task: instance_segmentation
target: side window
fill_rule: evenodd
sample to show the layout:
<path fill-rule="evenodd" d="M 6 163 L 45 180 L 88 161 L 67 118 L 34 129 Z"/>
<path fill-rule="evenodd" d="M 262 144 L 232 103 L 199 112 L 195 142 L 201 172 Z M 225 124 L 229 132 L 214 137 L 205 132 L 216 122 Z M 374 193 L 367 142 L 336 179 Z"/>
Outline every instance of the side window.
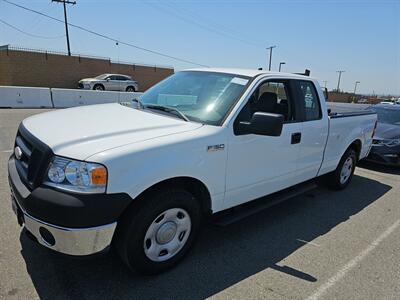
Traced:
<path fill-rule="evenodd" d="M 121 81 L 127 81 L 128 79 L 124 76 L 117 76 L 117 79 Z"/>
<path fill-rule="evenodd" d="M 260 84 L 256 90 L 249 99 L 248 102 L 239 114 L 236 122 L 245 121 L 250 121 L 252 115 L 256 112 L 265 112 L 279 114 L 283 114 L 285 122 L 291 122 L 295 120 L 294 109 L 290 95 L 289 86 L 288 82 L 284 81 L 275 81 L 271 80 Z"/>
<path fill-rule="evenodd" d="M 107 78 L 110 80 L 117 80 L 117 76 L 113 75 L 112 75 Z"/>
<path fill-rule="evenodd" d="M 319 99 L 314 85 L 311 81 L 297 81 L 300 93 L 300 97 L 301 104 L 304 109 L 305 121 L 308 121 L 321 119 L 322 116 L 321 111 Z"/>

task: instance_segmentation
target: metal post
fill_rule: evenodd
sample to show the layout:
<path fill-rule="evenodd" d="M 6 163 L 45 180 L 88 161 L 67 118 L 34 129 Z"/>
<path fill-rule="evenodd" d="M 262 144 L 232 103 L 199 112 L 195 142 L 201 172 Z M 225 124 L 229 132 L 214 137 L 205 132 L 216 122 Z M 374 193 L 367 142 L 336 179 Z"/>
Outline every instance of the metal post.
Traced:
<path fill-rule="evenodd" d="M 283 62 L 280 62 L 279 65 L 279 72 L 281 72 L 281 66 L 287 63 Z"/>
<path fill-rule="evenodd" d="M 64 3 L 63 4 L 64 11 L 65 27 L 67 43 L 68 56 L 71 56 L 70 44 L 69 37 L 68 24 L 67 17 L 67 13 L 66 4 L 71 4 L 75 5 L 76 3 L 75 1 L 61 0 L 52 0 L 52 2 Z"/>
<path fill-rule="evenodd" d="M 361 81 L 356 81 L 355 84 L 354 91 L 354 95 L 356 95 L 356 92 L 357 86 L 360 82 Z"/>
<path fill-rule="evenodd" d="M 340 86 L 341 74 L 345 72 L 344 70 L 340 70 L 336 72 L 339 73 L 338 81 L 337 88 L 337 92 L 340 92 Z"/>
<path fill-rule="evenodd" d="M 277 46 L 271 46 L 266 48 L 268 50 L 270 50 L 269 65 L 269 71 L 271 71 L 272 54 L 273 47 L 274 48 Z"/>

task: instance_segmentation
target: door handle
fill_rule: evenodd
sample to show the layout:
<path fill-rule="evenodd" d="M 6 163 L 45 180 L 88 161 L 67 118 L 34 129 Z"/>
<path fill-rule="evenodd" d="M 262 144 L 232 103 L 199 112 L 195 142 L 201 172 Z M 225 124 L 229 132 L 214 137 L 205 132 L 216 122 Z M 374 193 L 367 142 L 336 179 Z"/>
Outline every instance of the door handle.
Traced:
<path fill-rule="evenodd" d="M 297 144 L 301 142 L 301 133 L 299 132 L 295 132 L 297 133 L 292 133 L 291 138 L 291 144 Z"/>

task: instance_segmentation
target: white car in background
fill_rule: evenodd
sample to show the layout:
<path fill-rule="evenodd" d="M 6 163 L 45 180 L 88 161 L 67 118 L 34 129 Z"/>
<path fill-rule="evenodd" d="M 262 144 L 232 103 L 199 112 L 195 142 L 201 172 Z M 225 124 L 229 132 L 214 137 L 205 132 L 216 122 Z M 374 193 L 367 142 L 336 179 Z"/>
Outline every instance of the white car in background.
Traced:
<path fill-rule="evenodd" d="M 109 91 L 118 91 L 135 92 L 139 90 L 138 82 L 134 80 L 129 76 L 120 74 L 103 74 L 93 78 L 86 78 L 79 81 L 78 87 L 82 89 L 86 89 L 102 91 L 106 90 Z"/>

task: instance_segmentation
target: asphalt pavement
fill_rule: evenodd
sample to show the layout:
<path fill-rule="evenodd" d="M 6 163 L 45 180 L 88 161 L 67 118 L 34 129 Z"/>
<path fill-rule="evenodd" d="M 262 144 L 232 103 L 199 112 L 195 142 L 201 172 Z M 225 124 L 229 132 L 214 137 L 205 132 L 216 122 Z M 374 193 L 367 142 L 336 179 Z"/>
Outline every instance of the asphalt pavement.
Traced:
<path fill-rule="evenodd" d="M 76 259 L 59 255 L 32 242 L 22 231 L 11 208 L 6 166 L 13 147 L 13 141 L 20 120 L 44 110 L 4 109 L 0 111 L 0 299 L 202 299 L 206 298 L 225 299 L 400 299 L 400 170 L 385 168 L 363 163 L 357 170 L 353 180 L 345 191 L 335 192 L 321 187 L 227 227 L 205 226 L 197 243 L 192 251 L 182 263 L 172 270 L 157 276 L 147 277 L 130 273 L 116 255 L 112 254 L 90 259 Z M 49 124 L 56 132 L 58 124 Z"/>

